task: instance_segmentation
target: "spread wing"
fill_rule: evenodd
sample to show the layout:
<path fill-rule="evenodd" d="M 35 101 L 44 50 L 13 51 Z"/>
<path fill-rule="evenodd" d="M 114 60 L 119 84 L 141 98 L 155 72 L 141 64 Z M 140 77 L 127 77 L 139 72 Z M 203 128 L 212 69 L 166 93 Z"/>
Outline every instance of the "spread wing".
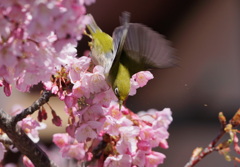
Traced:
<path fill-rule="evenodd" d="M 144 64 L 144 68 L 146 69 L 151 68 L 162 68 L 169 67 L 175 64 L 175 59 L 173 55 L 174 49 L 170 46 L 170 42 L 163 37 L 163 36 L 144 25 L 136 23 L 129 23 L 128 33 L 124 44 L 124 50 L 127 56 L 133 60 L 138 64 Z"/>
<path fill-rule="evenodd" d="M 120 17 L 120 22 L 122 26 L 120 26 L 114 29 L 113 36 L 114 47 L 116 50 L 115 49 L 116 54 L 115 61 L 119 62 L 120 57 L 122 54 L 122 53 L 124 46 L 128 31 L 129 25 L 130 14 L 127 12 L 123 12 L 122 15 L 122 17 Z"/>

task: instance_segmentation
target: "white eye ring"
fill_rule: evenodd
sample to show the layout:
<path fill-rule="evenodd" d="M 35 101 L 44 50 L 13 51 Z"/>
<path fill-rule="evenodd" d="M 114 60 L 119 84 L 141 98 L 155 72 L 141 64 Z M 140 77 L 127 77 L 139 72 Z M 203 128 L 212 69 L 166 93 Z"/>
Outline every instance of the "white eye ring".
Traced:
<path fill-rule="evenodd" d="M 118 96 L 119 96 L 119 90 L 117 86 L 114 90 L 115 95 Z"/>

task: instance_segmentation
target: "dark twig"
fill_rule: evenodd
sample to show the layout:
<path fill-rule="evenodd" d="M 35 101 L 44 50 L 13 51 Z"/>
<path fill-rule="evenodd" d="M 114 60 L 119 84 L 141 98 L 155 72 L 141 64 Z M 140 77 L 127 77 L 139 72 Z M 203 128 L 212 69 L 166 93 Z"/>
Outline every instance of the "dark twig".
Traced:
<path fill-rule="evenodd" d="M 195 165 L 202 159 L 206 156 L 214 151 L 215 151 L 219 150 L 215 148 L 215 147 L 217 143 L 226 132 L 223 130 L 221 130 L 221 131 L 217 137 L 205 148 L 204 149 L 198 156 L 192 157 L 191 157 L 190 161 L 183 167 L 193 167 Z"/>
<path fill-rule="evenodd" d="M 6 113 L 2 110 L 0 110 L 0 127 L 8 136 L 21 153 L 27 156 L 35 165 L 35 166 L 44 167 L 50 167 L 50 161 L 45 153 L 41 150 L 39 146 L 32 141 L 20 128 L 16 128 L 15 126 L 12 126 L 12 118 Z"/>
<path fill-rule="evenodd" d="M 231 129 L 234 128 L 240 125 L 240 108 L 235 114 L 233 117 L 229 122 L 229 124 L 228 125 L 225 117 L 222 112 L 219 113 L 218 118 L 221 125 L 221 129 L 220 132 L 208 146 L 201 151 L 200 149 L 200 151 L 197 149 L 194 151 L 192 156 L 189 161 L 184 167 L 191 167 L 195 166 L 198 162 L 206 156 L 214 151 L 220 151 L 221 149 L 228 148 L 230 143 L 227 141 L 223 142 L 216 146 L 216 145 L 219 141 L 225 134 L 230 132 L 231 131 L 235 131 Z"/>
<path fill-rule="evenodd" d="M 29 107 L 25 109 L 19 114 L 15 116 L 13 116 L 12 121 L 12 126 L 15 126 L 18 121 L 20 121 L 28 115 L 32 114 L 37 110 L 44 104 L 48 102 L 51 96 L 53 96 L 53 94 L 51 92 L 47 91 L 43 91 L 42 96 L 37 100 Z"/>

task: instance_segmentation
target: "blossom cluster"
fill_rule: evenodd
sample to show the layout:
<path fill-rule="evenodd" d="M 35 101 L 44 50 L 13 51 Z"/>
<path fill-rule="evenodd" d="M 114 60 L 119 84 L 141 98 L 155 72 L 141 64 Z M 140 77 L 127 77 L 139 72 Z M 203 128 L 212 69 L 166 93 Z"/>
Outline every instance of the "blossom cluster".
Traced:
<path fill-rule="evenodd" d="M 54 134 L 53 139 L 54 143 L 59 147 L 63 157 L 68 158 L 73 158 L 83 163 L 87 161 L 89 162 L 89 166 L 126 166 L 153 167 L 163 163 L 165 155 L 161 153 L 153 151 L 152 148 L 157 147 L 168 148 L 166 140 L 169 136 L 167 129 L 172 119 L 170 109 L 165 109 L 162 111 L 151 110 L 140 114 L 135 114 L 127 109 L 123 111 L 119 111 L 118 106 L 113 103 L 104 114 L 106 118 L 100 122 L 90 121 L 83 123 L 78 122 L 76 129 L 74 134 L 65 133 L 61 134 Z M 82 116 L 90 114 L 85 112 Z"/>
<path fill-rule="evenodd" d="M 0 81 L 0 86 L 4 86 L 4 92 L 8 97 L 11 93 L 11 85 L 15 85 L 18 90 L 25 92 L 28 91 L 31 86 L 43 81 L 49 80 L 50 76 L 56 72 L 56 67 L 63 64 L 62 60 L 63 60 L 68 56 L 76 56 L 76 50 L 77 40 L 80 40 L 85 27 L 89 20 L 87 15 L 85 15 L 86 11 L 85 5 L 89 5 L 96 0 L 37 0 L 33 1 L 19 0 L 18 1 L 12 0 L 4 0 L 0 2 Z"/>
<path fill-rule="evenodd" d="M 67 64 L 57 73 L 51 81 L 45 83 L 45 88 L 58 95 L 59 98 L 65 102 L 65 111 L 69 116 L 65 134 L 55 134 L 53 138 L 54 143 L 60 148 L 63 157 L 70 158 L 74 158 L 80 162 L 88 162 L 90 166 L 121 166 L 125 165 L 130 166 L 156 166 L 162 163 L 165 157 L 163 154 L 153 151 L 152 148 L 157 147 L 168 148 L 166 140 L 169 135 L 167 131 L 168 127 L 172 120 L 170 108 L 162 111 L 150 110 L 147 112 L 142 112 L 135 114 L 124 106 L 120 111 L 116 96 L 112 89 L 107 83 L 104 74 L 103 67 L 99 66 L 92 66 L 90 57 L 83 56 L 78 59 L 69 59 Z M 137 88 L 145 86 L 149 80 L 154 76 L 148 71 L 142 71 L 132 76 L 131 81 L 131 95 L 135 94 Z M 72 84 L 71 89 L 67 85 Z"/>

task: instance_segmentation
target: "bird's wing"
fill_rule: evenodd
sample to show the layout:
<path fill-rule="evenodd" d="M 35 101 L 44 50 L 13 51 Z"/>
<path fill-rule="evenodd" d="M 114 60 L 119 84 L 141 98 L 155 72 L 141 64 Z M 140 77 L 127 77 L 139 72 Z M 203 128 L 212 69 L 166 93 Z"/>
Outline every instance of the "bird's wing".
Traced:
<path fill-rule="evenodd" d="M 163 37 L 163 36 L 146 26 L 141 24 L 135 23 L 129 23 L 128 32 L 124 45 L 124 50 L 127 56 L 139 64 L 144 64 L 145 69 L 152 68 L 162 68 L 169 67 L 175 64 L 175 59 L 173 55 L 174 49 L 170 46 L 170 42 Z"/>
<path fill-rule="evenodd" d="M 129 25 L 130 14 L 127 12 L 123 12 L 122 15 L 122 17 L 120 17 L 120 22 L 122 26 L 120 26 L 114 29 L 113 36 L 114 48 L 116 56 L 115 58 L 115 62 L 119 62 L 120 57 L 122 53 L 124 46 L 128 31 Z"/>

